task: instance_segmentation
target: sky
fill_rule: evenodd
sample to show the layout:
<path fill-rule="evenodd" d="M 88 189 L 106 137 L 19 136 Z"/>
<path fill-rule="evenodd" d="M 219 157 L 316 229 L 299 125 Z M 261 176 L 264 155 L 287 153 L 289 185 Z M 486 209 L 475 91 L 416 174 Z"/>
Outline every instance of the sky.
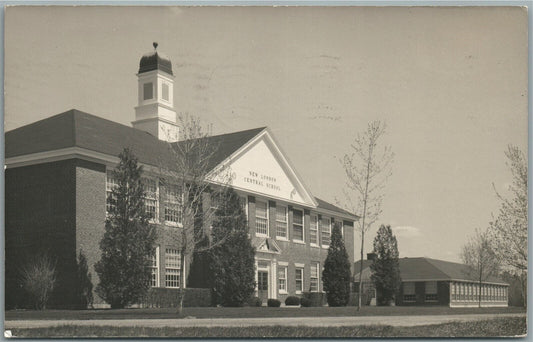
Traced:
<path fill-rule="evenodd" d="M 397 238 L 401 258 L 422 256 L 459 262 L 461 247 L 476 228 L 485 229 L 500 206 L 493 187 L 504 194 L 512 179 L 504 154 L 509 143 L 527 151 L 528 99 L 527 10 L 518 7 L 162 7 L 7 7 L 5 17 L 5 131 L 75 108 L 128 126 L 134 119 L 134 108 L 137 104 L 137 74 L 140 57 L 153 49 L 152 42 L 159 42 L 158 50 L 171 57 L 175 77 L 174 94 L 176 112 L 198 116 L 206 123 L 212 124 L 214 134 L 268 126 L 286 154 L 314 195 L 332 203 L 343 199 L 346 178 L 339 161 L 350 150 L 355 134 L 364 131 L 369 121 L 385 121 L 388 129 L 381 146 L 389 145 L 395 154 L 393 172 L 386 185 L 382 214 L 365 239 L 365 253 L 371 251 L 374 235 L 381 224 L 391 225 Z"/>

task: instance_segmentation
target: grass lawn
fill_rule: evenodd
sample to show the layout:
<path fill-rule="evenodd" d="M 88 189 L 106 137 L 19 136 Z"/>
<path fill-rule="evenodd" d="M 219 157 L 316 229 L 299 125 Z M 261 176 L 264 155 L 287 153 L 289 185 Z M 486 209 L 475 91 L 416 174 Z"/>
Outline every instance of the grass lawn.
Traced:
<path fill-rule="evenodd" d="M 356 307 L 295 307 L 291 308 L 287 307 L 272 308 L 268 307 L 244 307 L 238 308 L 204 307 L 184 308 L 183 317 L 190 316 L 197 318 L 231 318 L 264 317 L 314 317 L 321 316 L 325 317 L 346 316 L 387 316 L 410 315 L 442 315 L 465 314 L 504 313 L 521 313 L 527 311 L 523 308 L 512 307 L 506 308 L 460 308 L 438 307 L 373 307 L 367 306 L 358 311 Z M 20 310 L 5 311 L 5 320 L 79 320 L 102 319 L 173 319 L 178 318 L 175 308 L 165 308 L 163 309 L 127 309 L 113 310 L 109 309 L 89 310 L 48 310 L 42 311 Z"/>
<path fill-rule="evenodd" d="M 518 318 L 501 318 L 483 321 L 467 322 L 460 322 L 412 327 L 395 327 L 384 325 L 377 325 L 342 327 L 330 327 L 324 328 L 299 326 L 295 327 L 285 326 L 256 327 L 252 329 L 239 327 L 215 327 L 211 328 L 203 327 L 171 328 L 172 327 L 158 328 L 95 326 L 81 326 L 67 325 L 49 328 L 21 329 L 13 329 L 11 334 L 15 337 L 29 338 L 58 337 L 175 337 L 190 338 L 227 337 L 225 338 L 240 337 L 256 338 L 265 337 L 282 338 L 295 337 L 305 338 L 324 337 L 495 337 L 524 335 L 527 331 L 525 316 Z"/>

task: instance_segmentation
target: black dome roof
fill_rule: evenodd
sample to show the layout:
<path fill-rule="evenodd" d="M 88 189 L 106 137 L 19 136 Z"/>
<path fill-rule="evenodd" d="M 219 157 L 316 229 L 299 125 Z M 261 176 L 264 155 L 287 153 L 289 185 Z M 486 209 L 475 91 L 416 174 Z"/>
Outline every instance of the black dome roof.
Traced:
<path fill-rule="evenodd" d="M 158 52 L 155 50 L 142 56 L 139 66 L 139 74 L 142 73 L 154 70 L 160 70 L 165 72 L 173 76 L 172 68 L 172 64 L 169 58 L 165 55 Z M 154 47 L 157 47 L 157 43 L 154 43 Z"/>

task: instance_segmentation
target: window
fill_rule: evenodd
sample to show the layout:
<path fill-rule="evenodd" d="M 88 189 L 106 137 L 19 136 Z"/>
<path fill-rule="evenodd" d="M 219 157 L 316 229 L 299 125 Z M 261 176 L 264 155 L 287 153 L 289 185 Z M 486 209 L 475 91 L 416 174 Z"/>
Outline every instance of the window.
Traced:
<path fill-rule="evenodd" d="M 310 244 L 316 246 L 318 246 L 318 219 L 316 215 L 311 215 L 310 218 L 310 229 L 309 233 L 310 239 Z"/>
<path fill-rule="evenodd" d="M 311 263 L 310 272 L 310 292 L 318 292 L 319 290 L 319 275 L 320 265 L 317 261 L 316 263 Z"/>
<path fill-rule="evenodd" d="M 415 286 L 415 282 L 404 282 L 403 285 L 403 301 L 406 302 L 416 302 Z"/>
<path fill-rule="evenodd" d="M 157 180 L 150 178 L 143 178 L 142 181 L 144 189 L 145 195 L 144 199 L 145 205 L 145 211 L 149 218 L 153 220 L 157 220 L 158 216 L 158 209 L 157 211 L 158 203 L 158 191 Z"/>
<path fill-rule="evenodd" d="M 181 198 L 182 194 L 179 187 L 176 185 L 170 185 L 170 184 L 166 186 L 165 207 L 165 221 L 169 223 L 176 224 L 182 224 L 182 207 Z"/>
<path fill-rule="evenodd" d="M 279 266 L 278 269 L 278 288 L 280 293 L 287 293 L 287 267 L 285 266 Z"/>
<path fill-rule="evenodd" d="M 331 230 L 330 219 L 328 218 L 322 217 L 320 221 L 321 239 L 321 243 L 323 247 L 329 247 L 331 234 Z"/>
<path fill-rule="evenodd" d="M 344 241 L 344 236 L 343 221 L 341 220 L 336 220 L 334 223 L 336 228 L 337 226 L 340 229 L 341 233 L 341 235 Z"/>
<path fill-rule="evenodd" d="M 299 267 L 298 266 L 295 270 L 295 285 L 296 293 L 298 294 L 302 292 L 304 287 L 303 280 L 303 268 Z"/>
<path fill-rule="evenodd" d="M 276 236 L 279 238 L 286 239 L 288 238 L 287 229 L 287 207 L 282 205 L 277 204 L 276 209 Z"/>
<path fill-rule="evenodd" d="M 157 246 L 155 250 L 155 252 L 151 259 L 151 286 L 154 287 L 159 287 L 159 246 Z"/>
<path fill-rule="evenodd" d="M 245 196 L 240 196 L 240 202 L 242 210 L 246 217 L 246 221 L 248 221 L 247 201 L 247 197 Z"/>
<path fill-rule="evenodd" d="M 456 285 L 455 283 L 451 283 L 451 296 L 452 300 L 456 300 Z"/>
<path fill-rule="evenodd" d="M 437 282 L 435 281 L 430 281 L 425 283 L 425 301 L 436 301 L 438 300 L 437 293 Z"/>
<path fill-rule="evenodd" d="M 162 83 L 162 99 L 168 101 L 169 101 L 169 85 L 166 83 Z"/>
<path fill-rule="evenodd" d="M 303 211 L 299 210 L 293 210 L 293 239 L 299 241 L 304 241 L 303 219 Z"/>
<path fill-rule="evenodd" d="M 106 210 L 108 214 L 116 205 L 116 198 L 112 193 L 113 188 L 117 187 L 118 185 L 117 181 L 114 177 L 112 171 L 107 171 L 106 176 Z"/>
<path fill-rule="evenodd" d="M 258 235 L 262 235 L 267 236 L 268 234 L 268 216 L 267 203 L 265 202 L 257 201 L 256 204 L 256 216 L 255 220 L 256 226 L 256 234 Z"/>
<path fill-rule="evenodd" d="M 171 288 L 179 288 L 180 282 L 181 271 L 181 267 L 180 252 L 176 249 L 171 249 L 167 248 L 165 255 L 165 286 Z"/>
<path fill-rule="evenodd" d="M 153 98 L 153 85 L 150 81 L 149 83 L 145 83 L 143 86 L 143 98 L 144 100 L 148 100 Z"/>

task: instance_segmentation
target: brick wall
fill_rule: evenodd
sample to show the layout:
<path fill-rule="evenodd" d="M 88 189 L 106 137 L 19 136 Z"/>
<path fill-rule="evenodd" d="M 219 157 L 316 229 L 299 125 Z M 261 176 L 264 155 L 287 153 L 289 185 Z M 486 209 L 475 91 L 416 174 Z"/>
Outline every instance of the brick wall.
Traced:
<path fill-rule="evenodd" d="M 76 254 L 82 253 L 86 258 L 93 286 L 94 305 L 104 304 L 104 302 L 94 291 L 99 281 L 98 276 L 94 269 L 94 264 L 100 260 L 101 252 L 99 244 L 103 236 L 105 230 L 106 208 L 106 170 L 105 165 L 90 162 L 82 160 L 77 160 L 75 165 L 76 185 L 76 209 L 75 213 L 76 225 Z"/>
<path fill-rule="evenodd" d="M 449 305 L 449 282 L 443 281 L 437 281 L 437 301 L 426 301 L 425 298 L 426 294 L 425 289 L 426 282 L 422 281 L 418 282 L 415 282 L 415 288 L 416 302 L 404 302 L 403 297 L 403 289 L 404 285 L 403 281 L 396 299 L 396 305 L 413 306 L 413 305 L 418 306 L 424 305 L 426 306 L 437 305 Z"/>
<path fill-rule="evenodd" d="M 5 220 L 6 292 L 6 307 L 10 308 L 23 306 L 27 297 L 21 289 L 19 277 L 21 268 L 30 260 L 43 254 L 47 254 L 57 262 L 57 285 L 50 298 L 49 306 L 61 307 L 71 303 L 74 295 L 72 283 L 76 268 L 75 191 L 75 159 L 57 162 L 7 169 L 5 175 Z"/>
<path fill-rule="evenodd" d="M 287 263 L 287 282 L 288 294 L 283 294 L 279 292 L 277 284 L 269 284 L 276 287 L 277 298 L 283 301 L 289 295 L 295 295 L 295 281 L 296 263 L 300 264 L 304 264 L 304 293 L 310 290 L 311 263 L 320 262 L 319 278 L 319 290 L 323 292 L 322 281 L 322 269 L 328 252 L 328 248 L 316 247 L 310 246 L 310 217 L 311 211 L 307 209 L 288 207 L 288 241 L 276 238 L 276 210 L 277 202 L 269 200 L 269 237 L 274 240 L 281 250 L 281 254 L 276 254 L 260 252 L 256 252 L 256 258 L 274 260 L 276 264 L 276 268 L 279 267 L 279 263 Z M 295 242 L 293 228 L 293 209 L 302 210 L 304 215 L 304 243 Z M 353 223 L 346 221 L 344 223 L 344 241 L 349 256 L 349 260 L 353 260 L 354 256 L 354 240 Z M 256 200 L 254 196 L 248 196 L 248 209 L 250 232 L 251 236 L 255 236 L 255 202 Z M 336 220 L 334 216 L 322 214 L 325 217 L 329 217 L 332 221 Z M 353 264 L 351 261 L 352 269 L 353 273 Z"/>

